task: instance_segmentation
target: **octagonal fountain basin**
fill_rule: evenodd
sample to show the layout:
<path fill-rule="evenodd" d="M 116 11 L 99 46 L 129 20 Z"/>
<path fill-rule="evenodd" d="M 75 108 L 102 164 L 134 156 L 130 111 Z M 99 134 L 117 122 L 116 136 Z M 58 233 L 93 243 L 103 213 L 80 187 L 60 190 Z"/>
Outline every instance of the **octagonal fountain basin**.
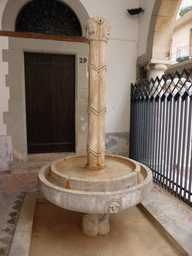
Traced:
<path fill-rule="evenodd" d="M 87 156 L 71 156 L 58 160 L 43 167 L 39 173 L 39 188 L 45 197 L 47 199 L 53 203 L 63 208 L 74 211 L 93 214 L 109 214 L 116 213 L 120 210 L 136 205 L 144 199 L 150 191 L 152 186 L 152 175 L 151 170 L 144 165 L 138 162 L 125 157 L 110 155 L 105 155 L 105 166 L 103 169 L 91 170 L 86 167 Z"/>

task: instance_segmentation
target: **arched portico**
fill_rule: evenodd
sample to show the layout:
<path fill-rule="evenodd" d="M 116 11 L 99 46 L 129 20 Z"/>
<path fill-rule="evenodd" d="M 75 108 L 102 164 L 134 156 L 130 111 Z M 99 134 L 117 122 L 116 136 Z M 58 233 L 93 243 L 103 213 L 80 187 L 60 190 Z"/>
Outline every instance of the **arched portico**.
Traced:
<path fill-rule="evenodd" d="M 139 67 L 144 67 L 147 72 L 148 79 L 153 78 L 151 77 L 161 76 L 167 68 L 171 63 L 168 58 L 169 56 L 171 37 L 173 30 L 173 25 L 179 8 L 182 0 L 156 0 L 153 9 L 152 13 L 148 32 L 148 36 L 146 48 L 146 53 L 138 58 L 137 63 Z"/>

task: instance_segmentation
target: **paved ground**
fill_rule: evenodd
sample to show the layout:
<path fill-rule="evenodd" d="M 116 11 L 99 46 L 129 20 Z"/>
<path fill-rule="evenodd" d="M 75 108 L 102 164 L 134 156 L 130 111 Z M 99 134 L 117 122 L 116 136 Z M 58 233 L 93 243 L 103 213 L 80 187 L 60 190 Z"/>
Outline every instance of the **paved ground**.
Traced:
<path fill-rule="evenodd" d="M 16 173 L 18 172 L 0 174 L 0 255 L 4 256 L 8 254 L 10 246 L 22 204 L 25 194 L 29 191 L 36 190 L 37 177 L 38 175 L 37 171 L 31 171 L 30 173 L 22 172 Z M 148 201 L 152 200 L 156 202 L 161 210 L 182 228 L 186 232 L 191 236 L 192 228 L 192 212 L 191 208 L 181 201 L 177 199 L 164 190 L 160 188 L 155 184 L 150 194 L 150 198 Z"/>
<path fill-rule="evenodd" d="M 34 172 L 30 174 L 24 173 L 14 174 L 8 173 L 0 176 L 0 255 L 4 256 L 8 254 L 13 235 L 18 218 L 25 194 L 30 190 L 36 188 L 37 178 L 37 172 Z"/>

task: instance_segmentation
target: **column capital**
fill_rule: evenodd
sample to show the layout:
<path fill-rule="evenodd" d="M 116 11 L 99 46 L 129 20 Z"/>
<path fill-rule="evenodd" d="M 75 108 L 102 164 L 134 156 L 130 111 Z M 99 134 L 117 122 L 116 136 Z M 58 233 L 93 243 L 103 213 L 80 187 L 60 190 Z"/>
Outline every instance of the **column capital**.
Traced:
<path fill-rule="evenodd" d="M 103 41 L 107 42 L 110 35 L 110 31 L 111 27 L 109 22 L 103 18 L 101 17 L 94 17 L 89 19 L 84 27 L 86 29 L 87 33 L 87 35 L 86 35 L 88 40 L 91 41 L 95 40 L 96 41 Z"/>
<path fill-rule="evenodd" d="M 154 79 L 158 76 L 160 79 L 164 73 L 167 69 L 167 68 L 171 63 L 171 61 L 167 60 L 160 60 L 152 59 L 144 66 L 144 70 L 147 71 L 147 77 L 149 81 L 152 77 Z"/>

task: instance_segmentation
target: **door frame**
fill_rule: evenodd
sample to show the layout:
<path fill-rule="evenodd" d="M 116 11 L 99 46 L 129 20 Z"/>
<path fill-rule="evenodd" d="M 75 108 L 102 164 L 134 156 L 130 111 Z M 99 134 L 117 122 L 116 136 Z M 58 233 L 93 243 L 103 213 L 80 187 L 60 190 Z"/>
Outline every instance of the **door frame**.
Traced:
<path fill-rule="evenodd" d="M 26 112 L 25 101 L 24 56 L 24 52 L 44 53 L 53 54 L 70 54 L 75 55 L 75 150 L 77 154 L 86 154 L 87 136 L 87 125 L 88 121 L 87 112 L 88 90 L 88 44 L 81 42 L 73 42 L 50 40 L 32 39 L 9 37 L 9 49 L 5 51 L 6 53 L 9 70 L 6 81 L 6 86 L 8 86 L 10 90 L 9 111 L 4 114 L 4 121 L 7 126 L 8 135 L 12 136 L 13 152 L 15 158 L 25 159 L 28 156 L 27 151 Z M 81 61 L 87 59 L 86 63 Z"/>

